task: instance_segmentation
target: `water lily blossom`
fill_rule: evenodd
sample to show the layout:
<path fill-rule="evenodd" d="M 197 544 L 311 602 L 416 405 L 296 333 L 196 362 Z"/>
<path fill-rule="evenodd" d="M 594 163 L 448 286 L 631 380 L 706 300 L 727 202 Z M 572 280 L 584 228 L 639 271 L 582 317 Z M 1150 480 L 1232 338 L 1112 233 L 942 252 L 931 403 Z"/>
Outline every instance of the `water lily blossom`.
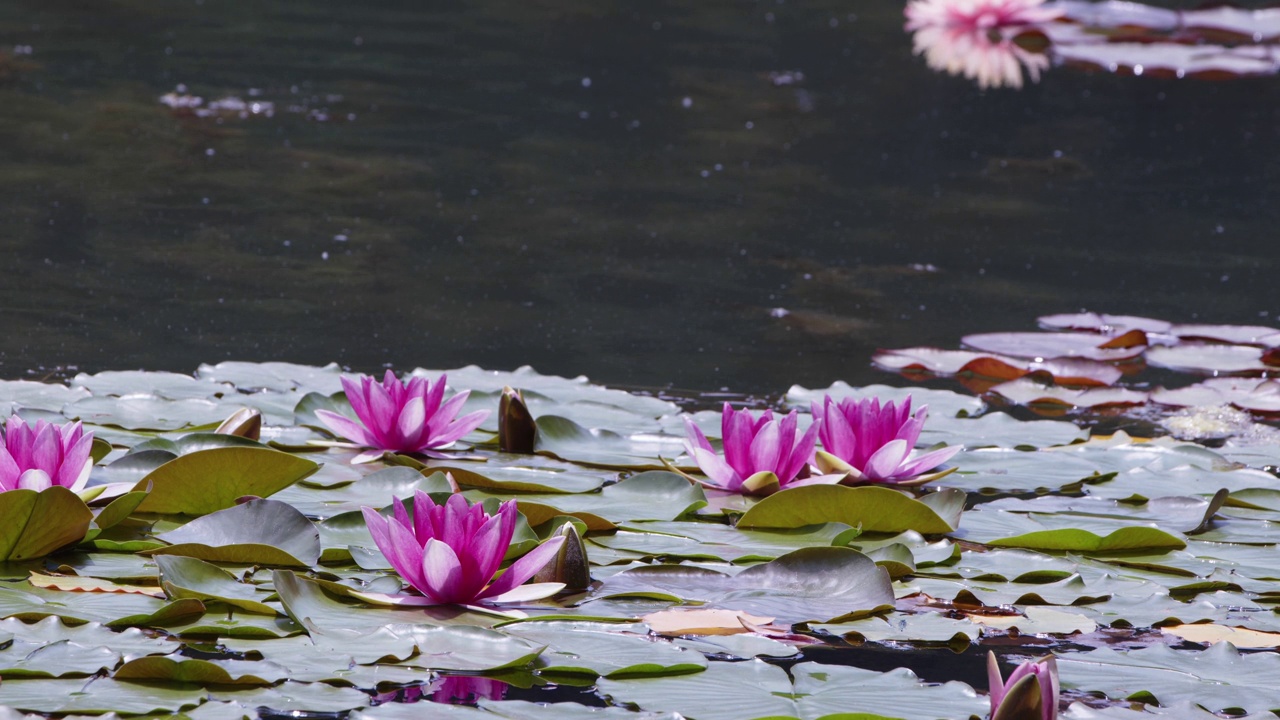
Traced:
<path fill-rule="evenodd" d="M 85 432 L 79 422 L 66 425 L 55 425 L 39 419 L 32 427 L 17 416 L 12 416 L 6 423 L 0 448 L 0 491 L 19 489 L 43 490 L 55 485 L 65 487 L 74 492 L 82 490 L 87 483 L 93 463 L 91 452 L 93 432 Z"/>
<path fill-rule="evenodd" d="M 404 580 L 421 593 L 422 598 L 401 596 L 395 604 L 416 604 L 420 605 L 519 602 L 550 596 L 564 587 L 561 583 L 523 584 L 555 557 L 565 538 L 555 537 L 541 544 L 515 562 L 498 579 L 494 578 L 510 546 L 518 515 L 516 501 L 503 502 L 496 514 L 490 515 L 478 504 L 469 507 L 461 495 L 451 495 L 446 503 L 437 506 L 425 492 L 417 491 L 413 500 L 414 514 L 412 519 L 398 498 L 392 503 L 394 518 L 386 518 L 370 507 L 362 507 L 364 518 L 378 548 Z"/>
<path fill-rule="evenodd" d="M 413 377 L 402 383 L 389 369 L 381 383 L 368 376 L 361 376 L 355 381 L 345 377 L 340 380 L 359 422 L 325 409 L 316 411 L 317 417 L 334 433 L 378 452 L 362 454 L 360 460 L 374 459 L 384 451 L 426 454 L 435 457 L 445 457 L 434 451 L 447 447 L 479 426 L 489 414 L 485 409 L 457 417 L 469 394 L 466 390 L 443 402 L 447 377 L 443 375 L 433 383 L 425 378 Z"/>
<path fill-rule="evenodd" d="M 1060 690 L 1056 660 L 1052 655 L 1020 664 L 1011 674 L 1007 681 L 1002 681 L 999 665 L 994 653 L 988 652 L 989 697 L 991 704 L 991 720 L 1057 720 Z"/>
<path fill-rule="evenodd" d="M 783 488 L 804 484 L 808 476 L 808 461 L 813 452 L 818 428 L 816 422 L 801 436 L 798 432 L 798 416 L 795 410 L 776 421 L 771 411 L 765 410 L 757 419 L 747 410 L 735 410 L 726 402 L 722 412 L 722 440 L 724 455 L 717 454 L 701 430 L 686 416 L 685 422 L 688 438 L 684 441 L 687 452 L 706 476 L 705 484 L 717 489 L 742 494 L 769 494 Z"/>
<path fill-rule="evenodd" d="M 878 398 L 858 400 L 846 398 L 838 403 L 827 395 L 821 406 L 814 402 L 812 408 L 813 416 L 821 421 L 820 437 L 823 449 L 815 453 L 815 463 L 823 473 L 842 474 L 850 481 L 904 485 L 921 484 L 939 476 L 921 476 L 925 472 L 935 468 L 959 452 L 960 447 L 946 447 L 911 458 L 911 452 L 917 442 L 927 416 L 927 405 L 912 414 L 910 396 L 898 405 L 891 401 L 881 405 Z"/>

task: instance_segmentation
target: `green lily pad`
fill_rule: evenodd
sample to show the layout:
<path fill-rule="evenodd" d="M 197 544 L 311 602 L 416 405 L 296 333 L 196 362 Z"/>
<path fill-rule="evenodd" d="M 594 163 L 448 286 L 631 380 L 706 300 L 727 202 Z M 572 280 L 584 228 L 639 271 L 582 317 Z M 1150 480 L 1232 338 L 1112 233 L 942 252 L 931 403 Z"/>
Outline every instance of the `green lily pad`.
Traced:
<path fill-rule="evenodd" d="M 1180 550 L 1186 547 L 1185 541 L 1159 529 L 1148 527 L 1125 527 L 1101 537 L 1087 530 L 1073 529 L 1045 530 L 991 541 L 987 544 L 998 547 L 1012 547 L 1048 551 L 1068 551 L 1100 554 L 1144 550 Z"/>
<path fill-rule="evenodd" d="M 659 520 L 673 520 L 693 512 L 706 505 L 706 497 L 703 491 L 676 473 L 664 471 L 649 471 L 639 473 L 615 484 L 606 486 L 597 493 L 519 495 L 516 499 L 531 525 L 538 525 L 557 515 L 572 515 L 585 521 L 589 529 L 596 529 L 595 520 L 604 519 L 612 523 L 632 521 Z M 509 499 L 509 495 L 497 495 L 477 490 L 465 492 L 467 499 L 474 501 L 489 498 Z M 532 506 L 526 513 L 526 505 Z"/>
<path fill-rule="evenodd" d="M 290 567 L 310 567 L 319 560 L 321 550 L 318 531 L 313 523 L 291 506 L 274 500 L 253 500 L 194 520 L 176 529 L 156 537 L 171 545 L 147 552 L 152 555 L 181 555 L 208 561 L 243 564 L 260 564 Z"/>
<path fill-rule="evenodd" d="M 544 415 L 537 418 L 537 432 L 535 442 L 535 452 L 586 466 L 635 470 L 659 470 L 665 468 L 660 457 L 674 457 L 683 452 L 682 440 L 676 437 L 652 435 L 644 442 L 607 430 L 585 428 L 570 419 L 553 415 Z"/>
<path fill-rule="evenodd" d="M 739 528 L 792 528 L 826 522 L 840 522 L 870 532 L 898 533 L 911 530 L 926 534 L 944 534 L 957 529 L 965 497 L 963 491 L 948 489 L 929 494 L 918 500 L 896 490 L 877 486 L 848 487 L 836 485 L 814 485 L 788 489 L 765 498 L 749 509 L 738 521 Z"/>
<path fill-rule="evenodd" d="M 93 514 L 81 499 L 74 493 L 62 486 L 53 486 L 42 491 L 19 489 L 0 493 L 0 561 L 18 561 L 41 557 L 72 543 L 79 542 L 86 537 Z"/>
<path fill-rule="evenodd" d="M 1059 655 L 1058 662 L 1063 688 L 1080 688 L 1102 693 L 1113 699 L 1136 698 L 1167 705 L 1183 702 L 1191 702 L 1215 713 L 1237 708 L 1246 713 L 1280 710 L 1280 697 L 1276 691 L 1276 677 L 1280 676 L 1280 657 L 1273 653 L 1241 654 L 1231 643 L 1220 642 L 1203 651 L 1195 653 L 1179 652 L 1162 645 L 1123 652 L 1102 648 L 1087 653 Z"/>
<path fill-rule="evenodd" d="M 701 602 L 722 608 L 743 610 L 753 614 L 777 618 L 781 623 L 795 623 L 877 612 L 893 605 L 894 599 L 887 573 L 866 556 L 849 548 L 822 547 L 797 550 L 769 562 L 751 567 L 735 575 L 686 566 L 664 565 L 633 568 L 607 578 L 596 594 L 603 597 L 665 595 L 679 600 Z"/>
<path fill-rule="evenodd" d="M 317 471 L 319 466 L 312 461 L 274 450 L 249 447 L 225 447 L 194 452 L 177 458 L 161 466 L 139 481 L 134 490 L 149 490 L 149 495 L 137 510 L 143 512 L 203 515 L 232 507 L 237 499 L 247 496 L 267 497 Z"/>
<path fill-rule="evenodd" d="M 707 661 L 701 654 L 683 649 L 666 641 L 656 641 L 648 637 L 647 628 L 641 625 L 622 626 L 599 623 L 565 622 L 528 622 L 506 628 L 508 634 L 546 646 L 538 661 L 541 674 L 576 674 L 614 678 L 633 677 L 649 677 L 700 672 L 707 667 Z"/>
<path fill-rule="evenodd" d="M 88 714 L 120 713 L 127 715 L 174 714 L 197 706 L 205 700 L 206 691 L 190 686 L 157 685 L 147 686 L 104 678 L 97 678 L 87 682 L 81 679 L 26 679 L 6 680 L 0 684 L 0 706 L 28 712 L 55 714 L 83 713 Z"/>
<path fill-rule="evenodd" d="M 132 660 L 121 665 L 112 676 L 117 680 L 150 683 L 189 683 L 204 687 L 213 686 L 240 686 L 259 687 L 271 685 L 290 676 L 285 668 L 270 662 L 234 660 L 210 660 L 162 657 L 145 657 Z"/>
<path fill-rule="evenodd" d="M 102 646 L 86 646 L 66 640 L 47 643 L 34 643 L 15 641 L 0 651 L 0 675 L 7 681 L 13 678 L 41 677 L 45 678 L 80 677 L 94 675 L 104 670 L 112 670 L 122 660 L 118 651 Z"/>
<path fill-rule="evenodd" d="M 266 595 L 257 591 L 255 586 L 239 582 L 229 573 L 214 565 L 192 557 L 156 555 L 154 559 L 159 569 L 161 584 L 168 596 L 172 598 L 193 598 L 204 601 L 222 602 L 250 613 L 277 615 L 277 609 L 262 602 Z"/>

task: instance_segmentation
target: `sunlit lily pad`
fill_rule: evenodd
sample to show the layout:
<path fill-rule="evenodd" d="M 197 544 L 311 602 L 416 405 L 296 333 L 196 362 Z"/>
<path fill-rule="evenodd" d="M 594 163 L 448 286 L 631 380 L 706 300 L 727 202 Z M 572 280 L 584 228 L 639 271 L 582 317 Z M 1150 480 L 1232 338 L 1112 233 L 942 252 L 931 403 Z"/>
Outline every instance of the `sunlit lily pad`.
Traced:
<path fill-rule="evenodd" d="M 737 524 L 741 528 L 792 528 L 827 522 L 836 522 L 860 528 L 865 532 L 899 533 L 908 530 L 929 534 L 943 534 L 958 528 L 964 501 L 964 492 L 952 489 L 931 493 L 918 500 L 896 490 L 876 486 L 848 487 L 832 485 L 815 485 L 785 490 L 763 499 L 744 514 Z"/>
<path fill-rule="evenodd" d="M 674 565 L 662 565 L 632 569 L 608 578 L 597 594 L 602 596 L 651 595 L 656 593 L 687 601 L 708 603 L 715 607 L 742 610 L 759 615 L 775 617 L 779 622 L 794 623 L 812 620 L 824 621 L 841 616 L 870 613 L 892 605 L 893 597 L 887 573 L 866 556 L 848 548 L 808 548 L 790 553 L 768 563 L 754 566 L 732 576 L 713 571 Z"/>
<path fill-rule="evenodd" d="M 24 489 L 0 492 L 0 560 L 17 561 L 41 557 L 67 545 L 84 539 L 93 517 L 92 513 L 80 498 L 64 487 L 56 485 L 40 492 Z"/>
<path fill-rule="evenodd" d="M 247 496 L 267 497 L 316 471 L 319 466 L 312 461 L 275 450 L 246 447 L 225 447 L 199 451 L 179 457 L 161 466 L 138 482 L 135 490 L 147 490 L 149 495 L 139 508 L 139 512 L 178 513 L 192 515 L 203 515 L 234 506 L 237 499 Z"/>
<path fill-rule="evenodd" d="M 318 561 L 320 554 L 319 532 L 311 522 L 290 505 L 272 500 L 253 500 L 197 519 L 157 537 L 170 545 L 150 552 L 155 555 L 181 555 L 208 561 L 247 564 L 261 564 L 291 567 L 309 567 Z"/>

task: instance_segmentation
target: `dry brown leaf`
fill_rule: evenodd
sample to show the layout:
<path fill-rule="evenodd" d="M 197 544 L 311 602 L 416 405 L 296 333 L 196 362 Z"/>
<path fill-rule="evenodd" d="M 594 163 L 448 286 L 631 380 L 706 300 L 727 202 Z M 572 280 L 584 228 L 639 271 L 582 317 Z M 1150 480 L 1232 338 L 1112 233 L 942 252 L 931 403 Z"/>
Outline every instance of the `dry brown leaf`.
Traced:
<path fill-rule="evenodd" d="M 1225 640 L 1230 642 L 1238 648 L 1246 648 L 1255 649 L 1280 647 L 1280 633 L 1259 631 L 1244 628 L 1224 626 L 1210 623 L 1203 624 L 1186 624 L 1160 628 L 1162 632 L 1167 633 L 1191 642 L 1210 644 Z"/>
<path fill-rule="evenodd" d="M 146 595 L 163 599 L 167 596 L 161 588 L 153 586 L 127 585 L 119 584 L 109 580 L 91 577 L 39 574 L 32 571 L 29 582 L 34 586 L 52 590 L 82 592 L 102 592 L 136 594 Z"/>
<path fill-rule="evenodd" d="M 641 618 L 654 632 L 665 635 L 728 635 L 752 632 L 753 627 L 770 624 L 775 618 L 755 616 L 737 610 L 715 609 L 677 610 L 673 609 L 654 612 Z"/>

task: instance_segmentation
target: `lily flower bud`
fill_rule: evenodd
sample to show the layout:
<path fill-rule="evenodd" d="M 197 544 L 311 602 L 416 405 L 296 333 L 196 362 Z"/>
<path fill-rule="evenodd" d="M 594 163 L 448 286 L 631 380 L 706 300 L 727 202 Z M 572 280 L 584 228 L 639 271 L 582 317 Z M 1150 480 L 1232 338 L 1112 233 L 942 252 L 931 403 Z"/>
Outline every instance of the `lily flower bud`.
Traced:
<path fill-rule="evenodd" d="M 534 576 L 534 582 L 562 582 L 567 590 L 586 590 L 591 583 L 586 546 L 572 522 L 565 522 L 551 537 L 563 537 L 564 541 L 553 559 Z"/>
<path fill-rule="evenodd" d="M 503 389 L 500 401 L 499 416 L 499 447 L 503 452 L 528 454 L 533 452 L 537 426 L 525 403 L 520 391 L 507 386 Z"/>

